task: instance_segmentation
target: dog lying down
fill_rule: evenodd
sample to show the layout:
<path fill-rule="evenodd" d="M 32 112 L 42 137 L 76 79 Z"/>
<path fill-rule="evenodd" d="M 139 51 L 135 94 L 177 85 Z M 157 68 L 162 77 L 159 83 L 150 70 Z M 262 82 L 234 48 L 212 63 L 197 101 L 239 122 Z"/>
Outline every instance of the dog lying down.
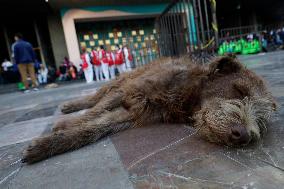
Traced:
<path fill-rule="evenodd" d="M 246 68 L 237 60 L 231 57 L 223 57 L 204 65 L 192 63 L 190 59 L 186 58 L 173 59 L 169 58 L 160 59 L 134 71 L 123 75 L 102 87 L 97 93 L 74 101 L 68 102 L 61 107 L 61 111 L 65 114 L 88 109 L 84 114 L 59 120 L 54 126 L 52 132 L 47 135 L 35 139 L 32 143 L 24 152 L 23 162 L 31 164 L 53 156 L 77 149 L 103 138 L 130 128 L 159 123 L 175 123 L 188 124 L 195 128 L 200 136 L 212 142 L 230 146 L 243 146 L 258 140 L 265 134 L 270 117 L 276 109 L 276 102 L 268 90 L 264 81 L 261 77 Z"/>

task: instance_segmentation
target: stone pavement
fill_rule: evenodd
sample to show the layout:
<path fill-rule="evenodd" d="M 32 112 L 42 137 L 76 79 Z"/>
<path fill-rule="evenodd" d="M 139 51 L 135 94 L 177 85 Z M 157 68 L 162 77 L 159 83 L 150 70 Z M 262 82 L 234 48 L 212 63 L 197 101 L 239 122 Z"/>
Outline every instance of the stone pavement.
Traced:
<path fill-rule="evenodd" d="M 54 120 L 58 118 L 57 106 L 62 102 L 94 92 L 101 85 L 95 84 L 77 84 L 53 89 L 43 90 L 36 93 L 26 94 L 17 93 L 0 95 L 0 188 L 24 189 L 41 188 L 63 188 L 118 189 L 146 189 L 150 188 L 187 189 L 215 188 L 220 189 L 224 188 L 245 189 L 281 189 L 284 185 L 284 129 L 283 125 L 284 117 L 284 51 L 261 55 L 241 57 L 244 64 L 266 78 L 274 95 L 277 99 L 279 104 L 279 110 L 269 127 L 268 133 L 262 141 L 255 145 L 244 148 L 229 148 L 211 144 L 199 138 L 191 128 L 185 125 L 156 125 L 137 128 L 120 133 L 94 144 L 85 147 L 76 151 L 57 156 L 30 166 L 20 163 L 21 151 L 27 146 L 31 139 L 44 133 L 49 132 Z"/>

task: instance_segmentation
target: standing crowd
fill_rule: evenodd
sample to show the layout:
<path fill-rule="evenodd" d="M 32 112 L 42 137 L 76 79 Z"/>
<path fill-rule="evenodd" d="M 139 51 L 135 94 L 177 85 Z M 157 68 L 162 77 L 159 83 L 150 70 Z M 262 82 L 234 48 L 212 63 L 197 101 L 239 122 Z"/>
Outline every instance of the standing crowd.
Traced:
<path fill-rule="evenodd" d="M 35 53 L 31 44 L 23 39 L 22 35 L 19 33 L 15 35 L 15 42 L 12 46 L 12 60 L 10 61 L 5 59 L 0 68 L 0 83 L 19 82 L 20 79 L 22 81 L 18 84 L 18 88 L 26 93 L 30 92 L 32 90 L 37 91 L 39 85 L 44 85 L 48 83 L 53 83 L 56 81 L 64 81 L 85 79 L 87 83 L 91 83 L 94 81 L 108 81 L 125 72 L 131 71 L 135 67 L 141 66 L 151 61 L 157 57 L 157 54 L 153 53 L 151 48 L 144 49 L 140 49 L 138 53 L 134 50 L 131 51 L 126 45 L 121 48 L 119 44 L 115 45 L 115 49 L 112 51 L 110 47 L 106 48 L 102 45 L 98 48 L 94 48 L 88 52 L 86 48 L 82 48 L 81 61 L 77 68 L 66 56 L 57 69 L 49 65 L 48 67 L 38 61 L 37 61 Z"/>
<path fill-rule="evenodd" d="M 133 60 L 132 54 L 126 46 L 122 47 L 121 49 L 119 45 L 114 46 L 116 47 L 115 51 L 111 51 L 110 49 L 106 49 L 102 44 L 97 51 L 95 47 L 90 53 L 86 51 L 86 48 L 83 48 L 81 58 L 82 62 L 80 65 L 84 73 L 85 78 L 87 83 L 90 83 L 94 81 L 94 80 L 99 81 L 107 81 L 111 79 L 114 79 L 116 74 L 115 69 L 117 69 L 118 74 L 121 74 L 127 71 L 131 71 L 132 69 L 131 64 Z M 94 78 L 94 74 L 95 72 L 95 76 Z"/>

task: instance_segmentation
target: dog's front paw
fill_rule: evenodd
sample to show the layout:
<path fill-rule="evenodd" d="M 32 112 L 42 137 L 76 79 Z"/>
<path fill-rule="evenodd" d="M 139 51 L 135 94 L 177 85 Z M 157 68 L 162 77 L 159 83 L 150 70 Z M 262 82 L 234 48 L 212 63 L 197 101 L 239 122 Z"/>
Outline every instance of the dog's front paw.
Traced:
<path fill-rule="evenodd" d="M 68 114 L 74 112 L 74 105 L 69 102 L 70 103 L 66 102 L 68 103 L 64 103 L 60 108 L 61 112 L 65 114 Z"/>

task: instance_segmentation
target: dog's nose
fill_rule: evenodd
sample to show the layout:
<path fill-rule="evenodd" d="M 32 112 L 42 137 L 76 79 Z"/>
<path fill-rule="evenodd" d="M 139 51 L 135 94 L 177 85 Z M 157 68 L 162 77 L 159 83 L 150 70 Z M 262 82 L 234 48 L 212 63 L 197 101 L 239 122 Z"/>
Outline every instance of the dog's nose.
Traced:
<path fill-rule="evenodd" d="M 249 134 L 244 126 L 240 124 L 234 124 L 233 126 L 232 124 L 231 131 L 231 140 L 233 144 L 237 145 L 241 145 L 248 144 L 250 140 L 250 138 Z"/>

